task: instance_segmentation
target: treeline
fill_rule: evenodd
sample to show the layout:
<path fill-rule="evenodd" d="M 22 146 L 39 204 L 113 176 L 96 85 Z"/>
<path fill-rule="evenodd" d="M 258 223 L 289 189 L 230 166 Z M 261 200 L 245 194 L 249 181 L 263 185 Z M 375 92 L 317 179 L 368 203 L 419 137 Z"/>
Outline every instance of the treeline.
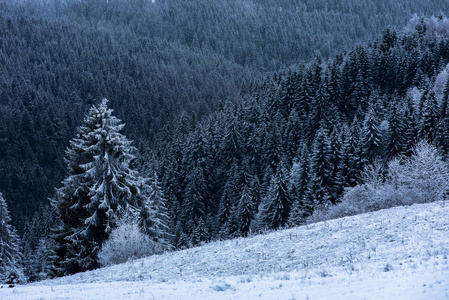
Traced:
<path fill-rule="evenodd" d="M 437 146 L 445 156 L 449 153 L 449 79 L 448 75 L 449 51 L 448 18 L 442 17 L 426 19 L 413 18 L 405 34 L 388 27 L 380 38 L 369 44 L 356 46 L 351 50 L 325 62 L 319 57 L 309 64 L 270 76 L 264 82 L 246 87 L 242 93 L 241 101 L 227 105 L 223 110 L 191 130 L 189 121 L 186 117 L 164 135 L 165 144 L 160 153 L 161 161 L 159 169 L 168 201 L 174 235 L 173 243 L 178 247 L 187 247 L 212 240 L 246 235 L 251 232 L 301 224 L 316 210 L 328 207 L 339 202 L 345 188 L 352 187 L 361 182 L 361 173 L 364 167 L 378 161 L 386 165 L 392 158 L 411 155 L 418 140 L 425 140 Z"/>
<path fill-rule="evenodd" d="M 156 148 L 155 139 L 164 125 L 169 124 L 182 113 L 195 126 L 196 122 L 222 106 L 228 100 L 235 101 L 243 83 L 254 81 L 267 71 L 275 71 L 311 58 L 318 51 L 325 59 L 336 50 L 345 49 L 357 41 L 371 39 L 387 25 L 402 25 L 416 12 L 425 15 L 449 9 L 447 1 L 336 1 L 331 3 L 327 1 L 221 1 L 187 0 L 179 1 L 157 0 L 153 3 L 147 0 L 15 1 L 0 0 L 0 189 L 9 203 L 14 224 L 22 231 L 25 225 L 47 200 L 64 177 L 64 151 L 90 106 L 106 96 L 119 117 L 127 122 L 125 132 L 145 154 Z"/>

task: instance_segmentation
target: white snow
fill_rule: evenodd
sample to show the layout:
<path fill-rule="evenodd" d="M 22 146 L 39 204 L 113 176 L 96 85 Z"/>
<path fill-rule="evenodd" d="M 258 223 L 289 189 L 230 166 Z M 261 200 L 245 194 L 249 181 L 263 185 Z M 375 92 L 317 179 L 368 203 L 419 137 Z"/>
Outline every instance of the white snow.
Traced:
<path fill-rule="evenodd" d="M 137 260 L 123 264 L 61 278 L 10 288 L 4 287 L 0 289 L 0 299 L 303 299 L 449 299 L 449 201 L 396 208 L 324 222 L 252 237 L 212 243 L 198 247 Z"/>

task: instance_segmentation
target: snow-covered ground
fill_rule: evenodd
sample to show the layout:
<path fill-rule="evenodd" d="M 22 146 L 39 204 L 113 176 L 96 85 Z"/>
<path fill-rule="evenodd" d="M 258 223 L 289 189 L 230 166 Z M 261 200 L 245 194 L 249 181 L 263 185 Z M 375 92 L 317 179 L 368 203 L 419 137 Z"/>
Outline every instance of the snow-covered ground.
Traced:
<path fill-rule="evenodd" d="M 142 259 L 115 266 L 65 277 L 12 288 L 3 287 L 0 291 L 0 299 L 244 299 L 449 299 L 449 201 L 389 209 L 362 215 L 324 222 L 252 237 L 212 243 L 195 248 Z"/>

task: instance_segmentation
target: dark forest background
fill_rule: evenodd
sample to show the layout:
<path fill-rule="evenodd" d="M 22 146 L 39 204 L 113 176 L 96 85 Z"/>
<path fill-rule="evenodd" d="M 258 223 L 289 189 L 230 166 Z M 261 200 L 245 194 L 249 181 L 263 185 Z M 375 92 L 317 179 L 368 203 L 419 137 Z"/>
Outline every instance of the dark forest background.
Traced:
<path fill-rule="evenodd" d="M 265 80 L 265 75 L 292 66 L 295 70 L 303 62 L 309 61 L 318 54 L 325 60 L 336 53 L 377 36 L 389 25 L 404 26 L 414 13 L 426 16 L 449 10 L 447 1 L 284 1 L 256 0 L 246 1 L 158 0 L 154 2 L 141 0 L 21 1 L 0 0 L 0 188 L 8 202 L 15 226 L 21 231 L 36 213 L 43 215 L 40 211 L 65 175 L 64 151 L 90 106 L 104 97 L 108 98 L 117 115 L 127 123 L 124 132 L 141 151 L 149 168 L 154 168 L 155 154 L 166 146 L 160 139 L 170 134 L 175 123 L 181 122 L 186 132 L 192 130 L 199 121 L 225 106 L 227 102 L 240 102 L 242 87 Z"/>

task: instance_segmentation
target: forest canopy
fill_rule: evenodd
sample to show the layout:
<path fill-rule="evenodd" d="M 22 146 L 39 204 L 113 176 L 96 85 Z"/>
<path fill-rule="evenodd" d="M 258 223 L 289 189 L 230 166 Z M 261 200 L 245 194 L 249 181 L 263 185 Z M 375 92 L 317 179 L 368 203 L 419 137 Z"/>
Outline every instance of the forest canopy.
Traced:
<path fill-rule="evenodd" d="M 255 81 L 268 71 L 271 72 L 310 60 L 317 52 L 326 58 L 361 41 L 366 41 L 380 34 L 387 25 L 404 26 L 414 12 L 425 16 L 449 10 L 448 1 L 303 1 L 249 1 L 159 0 L 154 2 L 145 0 L 16 1 L 0 0 L 0 173 L 0 189 L 8 200 L 14 222 L 21 230 L 26 222 L 47 199 L 64 176 L 63 152 L 90 106 L 105 97 L 109 99 L 118 116 L 127 122 L 125 131 L 143 153 L 157 148 L 155 137 L 182 114 L 188 119 L 189 128 L 228 101 L 236 101 L 243 84 Z"/>

